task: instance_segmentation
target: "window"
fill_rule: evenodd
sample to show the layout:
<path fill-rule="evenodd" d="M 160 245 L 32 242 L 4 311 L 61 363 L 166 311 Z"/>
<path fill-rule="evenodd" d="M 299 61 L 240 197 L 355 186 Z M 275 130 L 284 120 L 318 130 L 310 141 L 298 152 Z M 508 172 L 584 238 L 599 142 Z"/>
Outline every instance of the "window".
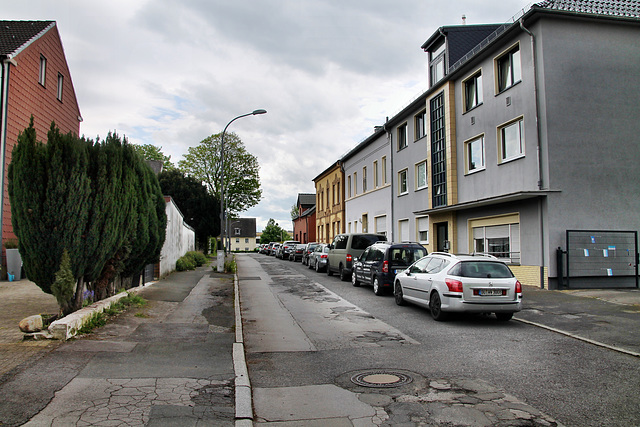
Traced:
<path fill-rule="evenodd" d="M 45 86 L 46 78 L 46 71 L 47 59 L 43 56 L 41 56 L 40 59 L 39 81 L 41 85 Z"/>
<path fill-rule="evenodd" d="M 352 196 L 351 187 L 351 175 L 350 175 L 346 178 L 348 178 L 347 188 L 348 192 L 348 197 L 350 198 Z"/>
<path fill-rule="evenodd" d="M 402 242 L 406 242 L 410 240 L 409 231 L 409 221 L 410 220 L 406 219 L 405 220 L 401 220 L 398 222 L 400 241 Z"/>
<path fill-rule="evenodd" d="M 405 122 L 405 124 L 399 127 L 398 127 L 397 131 L 398 135 L 398 151 L 399 151 L 407 147 L 408 145 L 407 125 Z"/>
<path fill-rule="evenodd" d="M 407 169 L 403 170 L 398 173 L 398 191 L 399 195 L 402 195 L 408 193 L 407 180 Z"/>
<path fill-rule="evenodd" d="M 521 67 L 519 47 L 517 46 L 508 52 L 500 57 L 496 61 L 496 67 L 497 69 L 496 74 L 498 79 L 497 84 L 498 92 L 502 92 L 517 83 L 521 80 Z"/>
<path fill-rule="evenodd" d="M 374 232 L 377 234 L 382 234 L 386 236 L 387 235 L 386 220 L 386 214 L 385 216 L 381 216 L 377 217 L 374 218 L 374 228 L 375 226 Z"/>
<path fill-rule="evenodd" d="M 381 165 L 382 171 L 381 169 L 382 175 L 382 181 L 383 185 L 386 185 L 387 183 L 387 161 L 386 156 L 383 156 L 381 160 Z"/>
<path fill-rule="evenodd" d="M 234 231 L 235 235 L 240 235 L 241 233 L 241 229 L 239 228 L 235 228 Z"/>
<path fill-rule="evenodd" d="M 428 162 L 424 161 L 419 163 L 415 165 L 416 171 L 416 190 L 422 189 L 427 187 L 427 163 Z"/>
<path fill-rule="evenodd" d="M 421 243 L 428 244 L 428 240 L 429 232 L 428 234 L 429 226 L 429 221 L 428 217 L 417 217 L 416 220 L 416 228 L 417 240 Z"/>
<path fill-rule="evenodd" d="M 510 224 L 487 226 L 473 227 L 473 251 L 479 253 L 487 253 L 496 257 L 504 261 L 516 264 L 520 264 L 520 247 L 519 224 Z"/>
<path fill-rule="evenodd" d="M 378 161 L 374 161 L 373 164 L 373 176 L 374 188 L 378 188 L 380 184 L 379 179 Z"/>
<path fill-rule="evenodd" d="M 465 143 L 466 171 L 466 173 L 476 172 L 485 168 L 484 145 L 484 136 L 480 136 Z"/>
<path fill-rule="evenodd" d="M 341 203 L 340 194 L 340 181 L 338 181 L 336 185 L 336 204 L 340 204 Z"/>
<path fill-rule="evenodd" d="M 240 239 L 238 238 L 236 238 L 236 243 L 239 243 Z"/>
<path fill-rule="evenodd" d="M 427 135 L 426 134 L 426 110 L 424 110 L 414 117 L 415 127 L 415 140 L 417 140 L 422 138 Z"/>
<path fill-rule="evenodd" d="M 362 176 L 362 185 L 363 193 L 366 193 L 367 189 L 367 168 L 365 167 L 363 167 Z"/>
<path fill-rule="evenodd" d="M 470 110 L 483 103 L 482 82 L 482 76 L 481 72 L 479 72 L 467 80 L 463 83 L 464 87 L 464 102 L 465 112 Z"/>
<path fill-rule="evenodd" d="M 363 233 L 367 233 L 368 231 L 368 215 L 363 213 L 361 222 L 362 226 L 362 231 Z"/>
<path fill-rule="evenodd" d="M 63 76 L 60 74 L 58 74 L 58 80 L 57 95 L 57 99 L 60 101 L 62 101 L 63 91 Z"/>
<path fill-rule="evenodd" d="M 445 43 L 444 38 L 439 44 L 434 46 L 432 50 L 429 52 L 430 82 L 430 86 L 433 86 L 443 78 L 445 74 Z"/>
<path fill-rule="evenodd" d="M 444 94 L 442 91 L 430 101 L 431 139 L 431 153 L 432 195 L 432 208 L 447 206 L 447 189 L 446 166 L 446 139 Z"/>
<path fill-rule="evenodd" d="M 335 205 L 336 205 L 336 188 L 335 184 L 333 184 L 332 189 L 332 204 Z"/>
<path fill-rule="evenodd" d="M 521 118 L 500 128 L 499 127 L 498 135 L 500 162 L 505 162 L 520 157 L 524 155 L 524 143 L 523 138 L 524 134 L 523 129 L 523 120 Z"/>
<path fill-rule="evenodd" d="M 357 174 L 355 171 L 353 175 L 354 191 L 354 196 L 356 196 L 358 194 L 357 189 Z"/>
<path fill-rule="evenodd" d="M 245 238 L 245 243 L 249 243 L 249 238 Z"/>

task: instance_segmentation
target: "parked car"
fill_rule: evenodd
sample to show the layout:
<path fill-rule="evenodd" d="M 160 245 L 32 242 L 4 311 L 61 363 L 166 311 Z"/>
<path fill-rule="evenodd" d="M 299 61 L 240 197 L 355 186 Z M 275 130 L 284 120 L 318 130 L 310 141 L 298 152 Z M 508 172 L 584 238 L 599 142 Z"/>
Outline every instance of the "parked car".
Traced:
<path fill-rule="evenodd" d="M 319 244 L 314 248 L 314 252 L 310 255 L 308 265 L 309 269 L 315 269 L 316 272 L 321 272 L 326 268 L 327 258 L 328 260 L 329 246 L 326 244 Z"/>
<path fill-rule="evenodd" d="M 353 286 L 360 286 L 360 284 L 367 284 L 372 286 L 375 294 L 379 296 L 393 289 L 393 285 L 396 274 L 405 269 L 421 258 L 427 255 L 426 249 L 421 245 L 417 243 L 401 243 L 377 242 L 367 248 L 360 257 L 354 259 L 352 271 L 352 282 Z"/>
<path fill-rule="evenodd" d="M 307 245 L 305 244 L 296 244 L 298 245 L 294 245 L 293 249 L 289 252 L 289 258 L 287 258 L 291 261 L 298 261 L 302 259 L 305 250 Z"/>
<path fill-rule="evenodd" d="M 327 274 L 330 276 L 335 272 L 339 274 L 341 280 L 345 281 L 349 280 L 351 276 L 353 259 L 359 257 L 367 247 L 378 241 L 387 241 L 386 236 L 379 234 L 356 233 L 338 234 L 330 246 L 329 256 L 328 254 Z"/>
<path fill-rule="evenodd" d="M 290 251 L 296 246 L 294 245 L 300 244 L 300 241 L 291 240 L 289 241 L 284 241 L 276 254 L 276 258 L 277 257 L 284 260 L 284 259 L 288 259 Z"/>
<path fill-rule="evenodd" d="M 268 249 L 269 244 L 261 244 L 260 246 L 259 253 L 264 254 L 266 254 Z"/>
<path fill-rule="evenodd" d="M 505 263 L 490 255 L 457 255 L 435 252 L 421 259 L 405 270 L 397 274 L 394 285 L 394 296 L 397 304 L 402 305 L 407 301 L 429 308 L 432 316 L 436 320 L 444 320 L 449 312 L 458 312 L 495 313 L 498 321 L 509 321 L 514 313 L 521 310 L 522 286 Z"/>
<path fill-rule="evenodd" d="M 304 253 L 303 252 L 302 264 L 305 265 L 309 266 L 309 260 L 310 256 L 318 245 L 320 244 L 316 242 L 307 243 Z"/>
<path fill-rule="evenodd" d="M 269 255 L 272 256 L 276 256 L 277 253 L 281 245 L 280 243 L 274 243 L 269 251 Z"/>

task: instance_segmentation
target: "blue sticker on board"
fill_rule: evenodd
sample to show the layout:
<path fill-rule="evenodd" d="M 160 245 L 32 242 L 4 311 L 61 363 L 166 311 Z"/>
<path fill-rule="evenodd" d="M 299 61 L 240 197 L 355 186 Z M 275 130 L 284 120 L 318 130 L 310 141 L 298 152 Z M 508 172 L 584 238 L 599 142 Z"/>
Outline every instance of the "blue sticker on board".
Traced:
<path fill-rule="evenodd" d="M 584 255 L 585 257 L 589 257 L 589 251 L 588 249 L 584 249 Z"/>
<path fill-rule="evenodd" d="M 608 249 L 603 249 L 603 255 L 605 258 L 609 256 Z"/>
<path fill-rule="evenodd" d="M 607 274 L 608 276 L 612 276 L 613 274 L 612 269 L 607 269 Z"/>
<path fill-rule="evenodd" d="M 591 243 L 595 244 L 596 243 L 595 240 L 595 236 L 591 236 Z"/>

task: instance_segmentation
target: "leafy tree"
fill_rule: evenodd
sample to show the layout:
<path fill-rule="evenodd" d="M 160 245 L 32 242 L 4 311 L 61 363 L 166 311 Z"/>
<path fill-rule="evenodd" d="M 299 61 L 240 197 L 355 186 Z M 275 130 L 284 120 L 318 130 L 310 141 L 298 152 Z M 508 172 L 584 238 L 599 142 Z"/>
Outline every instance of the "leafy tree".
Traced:
<path fill-rule="evenodd" d="M 199 248 L 207 251 L 209 238 L 220 234 L 220 223 L 219 216 L 220 208 L 219 203 L 213 194 L 208 193 L 206 188 L 201 182 L 194 178 L 186 176 L 178 170 L 163 171 L 158 177 L 159 183 L 163 194 L 172 197 L 184 216 L 186 222 L 195 229 L 196 237 Z"/>
<path fill-rule="evenodd" d="M 290 212 L 291 218 L 292 220 L 298 217 L 299 215 L 299 209 L 297 205 L 293 205 Z"/>
<path fill-rule="evenodd" d="M 158 147 L 154 145 L 150 144 L 144 144 L 140 145 L 136 144 L 131 144 L 134 150 L 145 160 L 152 160 L 159 161 L 163 162 L 163 170 L 171 170 L 175 169 L 175 165 L 171 161 L 171 156 L 167 156 L 161 151 L 163 147 Z"/>
<path fill-rule="evenodd" d="M 61 259 L 59 270 L 55 273 L 55 280 L 51 287 L 52 293 L 55 296 L 62 313 L 63 314 L 69 313 L 72 309 L 70 302 L 73 300 L 74 290 L 76 282 L 71 267 L 71 263 L 68 251 L 64 249 Z"/>
<path fill-rule="evenodd" d="M 290 239 L 290 235 L 276 223 L 275 223 L 274 219 L 269 219 L 269 220 L 266 226 L 263 230 L 263 232 L 260 238 L 260 243 L 280 242 Z"/>
<path fill-rule="evenodd" d="M 259 164 L 256 157 L 247 152 L 240 138 L 234 133 L 227 133 L 225 137 L 224 185 L 225 199 L 229 216 L 234 216 L 258 204 L 262 196 L 259 177 Z M 204 183 L 210 193 L 220 200 L 220 165 L 221 133 L 205 138 L 198 146 L 189 148 L 188 153 L 184 155 L 184 160 L 178 161 L 178 168 L 187 175 L 191 176 Z"/>

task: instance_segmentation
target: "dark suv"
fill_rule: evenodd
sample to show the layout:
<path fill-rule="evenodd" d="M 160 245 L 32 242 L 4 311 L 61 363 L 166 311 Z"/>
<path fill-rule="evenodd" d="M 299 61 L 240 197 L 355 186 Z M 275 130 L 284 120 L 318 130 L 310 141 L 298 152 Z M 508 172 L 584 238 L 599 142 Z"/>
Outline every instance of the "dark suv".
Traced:
<path fill-rule="evenodd" d="M 391 291 L 393 288 L 394 279 L 397 273 L 402 271 L 421 258 L 427 255 L 427 250 L 421 245 L 417 243 L 402 243 L 378 242 L 368 247 L 357 260 L 353 263 L 352 282 L 353 286 L 360 286 L 360 284 L 369 284 L 373 286 L 374 293 L 377 295 L 382 295 L 387 291 Z"/>
<path fill-rule="evenodd" d="M 360 257 L 366 248 L 378 241 L 386 241 L 386 236 L 379 234 L 357 233 L 348 233 L 346 234 L 340 234 L 335 237 L 329 251 L 327 265 L 327 275 L 331 276 L 335 272 L 339 273 L 340 279 L 346 281 L 350 279 L 352 267 L 353 259 Z"/>

